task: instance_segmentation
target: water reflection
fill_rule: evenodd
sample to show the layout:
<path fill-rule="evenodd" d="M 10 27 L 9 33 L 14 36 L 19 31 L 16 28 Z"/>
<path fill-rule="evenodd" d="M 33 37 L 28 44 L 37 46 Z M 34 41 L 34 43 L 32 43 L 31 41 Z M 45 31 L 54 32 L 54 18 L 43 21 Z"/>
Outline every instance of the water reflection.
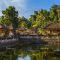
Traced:
<path fill-rule="evenodd" d="M 60 60 L 60 53 L 58 52 L 59 53 L 55 52 L 51 51 L 52 50 L 48 51 L 44 50 L 45 51 L 29 51 L 17 50 L 15 54 L 13 53 L 12 55 L 11 53 L 7 54 L 6 52 L 4 53 L 0 53 L 0 60 Z M 10 50 L 10 52 L 11 52 L 11 51 Z"/>
<path fill-rule="evenodd" d="M 18 59 L 16 60 L 31 60 L 30 56 L 28 55 L 25 57 L 18 57 Z"/>
<path fill-rule="evenodd" d="M 51 48 L 49 48 L 48 46 L 45 46 L 45 45 L 42 46 L 42 45 L 39 44 L 39 43 L 36 43 L 33 41 L 31 44 L 25 44 L 21 46 L 20 41 L 19 44 L 16 46 L 16 48 L 11 47 L 11 48 L 7 48 L 6 50 L 5 49 L 2 49 L 2 50 L 0 49 L 0 60 L 60 60 L 60 52 L 56 52 L 52 50 Z M 52 46 L 53 48 L 54 46 Z M 14 46 L 15 47 L 15 46 Z"/>

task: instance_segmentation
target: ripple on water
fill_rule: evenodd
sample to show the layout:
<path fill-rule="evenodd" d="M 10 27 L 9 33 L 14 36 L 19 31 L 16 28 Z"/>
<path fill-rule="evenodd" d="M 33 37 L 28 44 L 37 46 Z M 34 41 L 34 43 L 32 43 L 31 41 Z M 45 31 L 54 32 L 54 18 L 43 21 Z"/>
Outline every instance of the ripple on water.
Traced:
<path fill-rule="evenodd" d="M 18 57 L 18 60 L 31 60 L 30 56 L 28 54 L 27 56 L 23 58 L 24 57 Z"/>

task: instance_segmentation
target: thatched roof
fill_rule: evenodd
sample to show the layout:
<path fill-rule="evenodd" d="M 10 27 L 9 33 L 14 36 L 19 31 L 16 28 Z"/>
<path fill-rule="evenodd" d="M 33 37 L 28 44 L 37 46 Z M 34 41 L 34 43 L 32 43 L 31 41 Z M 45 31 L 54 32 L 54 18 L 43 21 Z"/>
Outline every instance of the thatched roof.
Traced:
<path fill-rule="evenodd" d="M 20 27 L 16 29 L 18 30 L 22 30 L 23 31 L 28 29 L 24 27 Z"/>
<path fill-rule="evenodd" d="M 54 30 L 60 30 L 60 24 L 56 23 L 52 23 L 48 25 L 43 29 Z"/>
<path fill-rule="evenodd" d="M 13 30 L 13 26 L 11 25 L 10 25 L 6 27 L 10 30 Z"/>
<path fill-rule="evenodd" d="M 2 27 L 4 26 L 0 25 L 0 29 L 4 28 Z"/>
<path fill-rule="evenodd" d="M 4 25 L 0 24 L 0 29 L 5 29 L 7 27 Z"/>
<path fill-rule="evenodd" d="M 7 30 L 5 29 L 13 30 L 13 26 L 11 25 L 7 26 L 2 24 L 0 24 L 0 29 L 2 29 Z"/>

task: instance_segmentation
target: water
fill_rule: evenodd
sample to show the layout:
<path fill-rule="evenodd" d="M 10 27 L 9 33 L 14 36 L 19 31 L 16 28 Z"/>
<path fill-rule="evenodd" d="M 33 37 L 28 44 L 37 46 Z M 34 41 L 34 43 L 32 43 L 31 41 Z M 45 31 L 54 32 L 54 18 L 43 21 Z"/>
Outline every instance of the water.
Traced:
<path fill-rule="evenodd" d="M 19 57 L 19 55 L 17 60 L 31 60 L 31 58 L 28 54 L 27 56 L 23 58 L 24 57 Z"/>
<path fill-rule="evenodd" d="M 14 54 L 14 52 L 11 52 L 12 50 L 9 52 L 10 51 L 4 52 L 0 52 L 0 60 L 60 60 L 60 56 L 59 57 L 60 54 L 60 52 L 58 56 L 58 54 L 56 55 L 54 55 L 56 52 L 55 53 L 51 51 L 50 52 L 48 51 L 43 50 L 45 51 L 33 51 L 35 50 L 31 51 L 23 50 L 18 49 L 20 50 L 16 50 Z"/>
<path fill-rule="evenodd" d="M 34 41 L 33 39 L 31 44 L 26 44 L 29 42 L 24 41 L 20 41 L 16 47 L 16 48 L 11 47 L 14 49 L 5 49 L 7 50 L 3 49 L 2 50 L 1 52 L 0 50 L 0 60 L 60 60 L 60 52 L 56 52 L 52 50 L 54 49 L 51 49 L 47 46 L 47 48 L 43 42 L 43 45 L 40 45 L 42 44 L 40 40 L 40 44 L 39 42 L 39 41 L 34 42 Z M 55 46 L 51 45 L 52 48 L 55 48 L 57 46 L 53 45 Z M 23 42 L 24 42 L 24 43 L 23 44 Z M 20 45 L 20 43 L 21 43 L 21 44 Z M 14 45 L 14 47 L 15 47 L 15 46 Z"/>

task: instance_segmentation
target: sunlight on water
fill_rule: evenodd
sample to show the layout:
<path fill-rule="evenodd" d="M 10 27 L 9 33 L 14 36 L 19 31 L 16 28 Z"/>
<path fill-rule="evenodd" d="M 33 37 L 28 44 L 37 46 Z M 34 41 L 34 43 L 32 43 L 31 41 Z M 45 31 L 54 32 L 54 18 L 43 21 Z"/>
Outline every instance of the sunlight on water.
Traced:
<path fill-rule="evenodd" d="M 18 57 L 18 60 L 31 60 L 30 56 L 27 55 L 27 56 L 23 58 L 24 57 Z"/>

